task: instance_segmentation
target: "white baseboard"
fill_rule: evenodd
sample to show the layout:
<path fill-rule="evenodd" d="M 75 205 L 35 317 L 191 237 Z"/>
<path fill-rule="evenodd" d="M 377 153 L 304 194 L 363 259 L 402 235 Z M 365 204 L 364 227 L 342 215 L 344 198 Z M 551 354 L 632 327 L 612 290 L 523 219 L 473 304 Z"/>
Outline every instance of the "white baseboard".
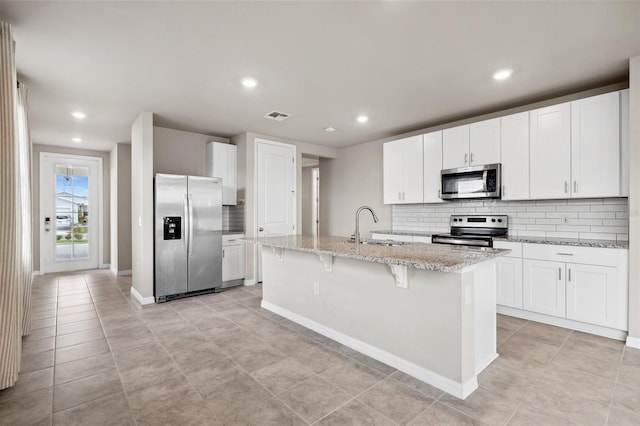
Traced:
<path fill-rule="evenodd" d="M 255 278 L 253 279 L 244 279 L 244 283 L 243 281 L 244 286 L 251 286 L 256 284 L 257 282 Z"/>
<path fill-rule="evenodd" d="M 32 274 L 32 276 L 36 277 L 35 276 L 45 275 L 40 271 L 33 271 Z"/>
<path fill-rule="evenodd" d="M 128 276 L 132 275 L 132 270 L 120 270 L 122 271 L 118 271 L 117 274 L 119 276 Z"/>
<path fill-rule="evenodd" d="M 99 269 L 110 269 L 110 264 L 100 264 L 99 267 Z"/>
<path fill-rule="evenodd" d="M 640 349 L 640 338 L 636 337 L 627 336 L 626 343 L 626 345 L 633 348 Z"/>
<path fill-rule="evenodd" d="M 627 338 L 627 332 L 625 331 L 581 322 L 547 315 L 509 307 L 497 305 L 497 313 L 543 323 L 597 335 L 623 341 Z"/>
<path fill-rule="evenodd" d="M 151 296 L 152 297 L 144 297 L 133 287 L 131 287 L 131 295 L 142 305 L 152 304 L 155 303 L 155 298 Z"/>
<path fill-rule="evenodd" d="M 459 398 L 464 399 L 472 393 L 478 386 L 477 380 L 476 376 L 464 383 L 459 383 L 438 374 L 381 349 L 356 339 L 297 314 L 263 300 L 261 306 L 266 309 L 338 342 L 379 361 L 389 365 L 401 371 Z"/>

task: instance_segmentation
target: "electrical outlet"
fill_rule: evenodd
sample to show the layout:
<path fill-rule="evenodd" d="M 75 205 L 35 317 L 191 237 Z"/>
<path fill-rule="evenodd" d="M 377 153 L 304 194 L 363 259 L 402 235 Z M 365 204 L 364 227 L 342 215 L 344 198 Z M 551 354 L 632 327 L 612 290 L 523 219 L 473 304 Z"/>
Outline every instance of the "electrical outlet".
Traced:
<path fill-rule="evenodd" d="M 315 282 L 313 283 L 314 291 L 314 295 L 319 295 L 320 291 L 320 289 L 319 282 Z"/>

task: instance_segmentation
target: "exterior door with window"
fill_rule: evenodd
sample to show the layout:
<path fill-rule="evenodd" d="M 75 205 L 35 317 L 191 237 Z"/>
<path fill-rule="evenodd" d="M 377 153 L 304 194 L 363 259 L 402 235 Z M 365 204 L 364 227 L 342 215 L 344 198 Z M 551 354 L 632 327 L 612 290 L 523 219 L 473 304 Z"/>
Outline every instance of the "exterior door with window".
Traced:
<path fill-rule="evenodd" d="M 45 273 L 98 268 L 100 251 L 99 231 L 101 219 L 100 192 L 101 192 L 102 158 L 46 153 L 41 153 L 40 162 L 40 271 Z"/>

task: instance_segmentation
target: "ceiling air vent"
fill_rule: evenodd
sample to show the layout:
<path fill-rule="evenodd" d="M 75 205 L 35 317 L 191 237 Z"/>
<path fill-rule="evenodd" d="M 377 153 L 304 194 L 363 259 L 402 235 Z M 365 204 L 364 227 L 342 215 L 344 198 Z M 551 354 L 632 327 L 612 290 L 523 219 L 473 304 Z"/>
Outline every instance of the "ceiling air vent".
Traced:
<path fill-rule="evenodd" d="M 264 116 L 264 118 L 273 120 L 278 121 L 283 121 L 291 116 L 291 114 L 284 113 L 276 111 L 273 111 Z"/>

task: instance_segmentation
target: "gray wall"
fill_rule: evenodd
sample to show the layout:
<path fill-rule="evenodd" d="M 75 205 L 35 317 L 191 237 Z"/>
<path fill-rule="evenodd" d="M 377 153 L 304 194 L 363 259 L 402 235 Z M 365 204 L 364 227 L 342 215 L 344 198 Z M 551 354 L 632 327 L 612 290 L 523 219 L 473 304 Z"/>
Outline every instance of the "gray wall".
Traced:
<path fill-rule="evenodd" d="M 120 143 L 115 146 L 111 152 L 111 270 L 116 274 L 124 275 L 131 272 L 132 266 L 131 241 L 131 145 L 127 143 Z"/>
<path fill-rule="evenodd" d="M 154 126 L 153 131 L 153 163 L 154 173 L 182 174 L 187 175 L 206 176 L 206 147 L 207 143 L 213 141 L 225 143 L 229 143 L 228 139 L 207 135 L 184 131 L 170 129 Z"/>
<path fill-rule="evenodd" d="M 629 111 L 630 171 L 630 185 L 629 208 L 630 215 L 629 224 L 629 330 L 628 344 L 640 349 L 640 227 L 640 56 L 636 56 L 630 59 L 630 107 Z"/>
<path fill-rule="evenodd" d="M 312 213 L 314 205 L 313 200 L 313 174 L 312 172 L 314 167 L 302 167 L 302 187 L 300 188 L 302 203 L 301 201 L 302 209 L 301 219 L 302 218 L 301 230 L 303 234 L 312 234 L 313 232 Z"/>
<path fill-rule="evenodd" d="M 103 159 L 103 195 L 102 199 L 103 219 L 103 233 L 100 237 L 102 246 L 102 259 L 100 259 L 100 265 L 106 265 L 110 263 L 110 210 L 109 206 L 110 188 L 110 156 L 108 152 L 87 150 L 38 144 L 33 144 L 32 166 L 33 182 L 32 207 L 34 212 L 32 224 L 33 228 L 33 265 L 34 271 L 40 271 L 40 233 L 41 229 L 40 222 L 40 153 L 42 152 L 99 157 Z"/>

